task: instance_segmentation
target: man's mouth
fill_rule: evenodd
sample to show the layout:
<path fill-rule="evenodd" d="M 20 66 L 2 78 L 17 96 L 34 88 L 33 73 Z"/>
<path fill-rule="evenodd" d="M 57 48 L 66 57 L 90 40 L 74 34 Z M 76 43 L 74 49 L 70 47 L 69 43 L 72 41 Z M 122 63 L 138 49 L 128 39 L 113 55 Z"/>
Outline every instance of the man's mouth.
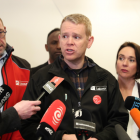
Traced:
<path fill-rule="evenodd" d="M 67 49 L 67 51 L 72 52 L 74 50 L 71 49 Z"/>
<path fill-rule="evenodd" d="M 66 53 L 69 54 L 73 54 L 74 52 L 74 50 L 72 49 L 66 49 Z"/>

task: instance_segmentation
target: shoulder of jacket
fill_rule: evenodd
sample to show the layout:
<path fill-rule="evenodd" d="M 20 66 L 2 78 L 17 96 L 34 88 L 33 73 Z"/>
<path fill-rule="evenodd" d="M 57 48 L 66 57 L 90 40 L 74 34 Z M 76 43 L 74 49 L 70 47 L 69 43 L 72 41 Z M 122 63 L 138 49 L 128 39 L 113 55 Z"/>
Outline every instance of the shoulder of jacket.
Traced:
<path fill-rule="evenodd" d="M 117 81 L 115 77 L 113 76 L 115 75 L 113 75 L 107 70 L 103 68 L 96 64 L 95 67 L 96 71 L 99 76 L 100 77 L 104 77 L 110 84 L 114 85 L 116 82 Z"/>
<path fill-rule="evenodd" d="M 11 57 L 11 58 L 13 61 L 15 63 L 21 68 L 29 69 L 30 71 L 31 66 L 29 62 L 26 60 L 17 56 L 12 54 Z"/>

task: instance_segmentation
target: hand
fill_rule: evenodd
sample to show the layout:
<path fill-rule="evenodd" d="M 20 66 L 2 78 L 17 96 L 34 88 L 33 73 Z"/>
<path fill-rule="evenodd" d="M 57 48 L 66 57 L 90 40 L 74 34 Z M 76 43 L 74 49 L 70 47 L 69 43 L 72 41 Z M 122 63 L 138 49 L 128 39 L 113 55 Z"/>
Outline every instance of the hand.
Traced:
<path fill-rule="evenodd" d="M 90 138 L 87 140 L 99 140 L 95 138 L 94 138 Z"/>
<path fill-rule="evenodd" d="M 23 100 L 19 102 L 13 106 L 16 110 L 17 111 L 19 116 L 21 119 L 25 119 L 29 118 L 33 115 L 36 114 L 37 111 L 40 111 L 41 108 L 38 106 L 36 106 L 41 104 L 41 101 L 31 101 L 25 100 L 27 101 Z"/>
<path fill-rule="evenodd" d="M 62 140 L 77 140 L 77 138 L 75 134 L 64 134 L 62 138 Z"/>

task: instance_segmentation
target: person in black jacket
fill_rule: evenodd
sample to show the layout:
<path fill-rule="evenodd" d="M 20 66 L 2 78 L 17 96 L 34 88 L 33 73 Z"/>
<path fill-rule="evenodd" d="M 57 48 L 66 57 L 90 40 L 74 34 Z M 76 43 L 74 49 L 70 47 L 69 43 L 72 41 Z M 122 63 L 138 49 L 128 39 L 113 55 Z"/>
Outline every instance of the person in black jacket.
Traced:
<path fill-rule="evenodd" d="M 13 132 L 16 130 L 19 130 L 21 126 L 21 119 L 25 119 L 29 118 L 33 115 L 38 111 L 40 110 L 40 107 L 38 105 L 42 102 L 38 101 L 21 101 L 19 102 L 12 107 L 9 108 L 2 112 L 2 114 L 0 111 L 0 136 L 1 136 L 6 133 Z"/>
<path fill-rule="evenodd" d="M 63 119 L 60 125 L 57 130 L 50 138 L 50 140 L 77 140 L 77 138 L 74 127 L 74 122 L 75 114 L 79 114 L 81 113 L 76 113 L 78 110 L 83 109 L 87 110 L 91 113 L 92 121 L 96 125 L 95 132 L 91 133 L 91 137 L 87 140 L 118 140 L 115 130 L 114 126 L 119 123 L 126 131 L 128 120 L 128 112 L 124 106 L 124 102 L 121 94 L 119 88 L 118 83 L 114 76 L 111 73 L 97 65 L 94 61 L 85 55 L 86 49 L 90 48 L 93 42 L 94 38 L 91 34 L 92 28 L 90 20 L 85 16 L 81 14 L 73 14 L 65 17 L 62 22 L 60 32 L 59 38 L 62 54 L 63 55 L 59 56 L 55 62 L 41 69 L 32 76 L 26 89 L 25 93 L 23 97 L 24 100 L 34 100 L 41 94 L 41 90 L 43 86 L 55 76 L 60 77 L 64 79 L 52 93 L 48 95 L 46 94 L 42 98 L 41 111 L 37 112 L 37 114 L 26 120 L 22 120 L 22 127 L 20 131 L 24 139 L 29 140 L 37 140 L 36 131 L 42 117 L 51 103 L 57 99 L 61 100 L 66 106 L 66 111 Z"/>
<path fill-rule="evenodd" d="M 47 44 L 45 44 L 45 48 L 47 52 L 48 50 L 49 54 L 49 60 L 47 62 L 36 67 L 31 68 L 31 72 L 30 76 L 32 76 L 36 71 L 45 66 L 54 62 L 59 55 L 61 54 L 61 50 L 59 42 L 58 36 L 60 33 L 60 29 L 58 28 L 54 28 L 56 29 L 51 30 L 48 35 L 47 38 Z"/>

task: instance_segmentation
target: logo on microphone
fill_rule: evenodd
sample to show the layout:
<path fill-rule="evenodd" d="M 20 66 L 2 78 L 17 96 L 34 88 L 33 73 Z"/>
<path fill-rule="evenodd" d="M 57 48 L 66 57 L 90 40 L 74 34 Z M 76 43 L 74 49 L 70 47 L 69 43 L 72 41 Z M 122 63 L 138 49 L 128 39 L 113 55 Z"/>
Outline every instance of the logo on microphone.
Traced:
<path fill-rule="evenodd" d="M 59 77 L 53 81 L 55 82 L 53 83 L 57 83 L 58 82 L 60 78 Z"/>
<path fill-rule="evenodd" d="M 75 114 L 75 118 L 83 116 L 82 115 L 82 110 L 80 109 L 76 111 Z"/>
<path fill-rule="evenodd" d="M 8 91 L 5 96 L 1 99 L 0 104 L 0 108 L 1 108 L 3 104 L 7 101 L 10 96 L 10 93 Z"/>
<path fill-rule="evenodd" d="M 1 86 L 0 89 L 0 96 L 4 90 Z"/>
<path fill-rule="evenodd" d="M 42 87 L 50 94 L 51 94 L 56 87 L 49 81 Z"/>
<path fill-rule="evenodd" d="M 37 128 L 37 130 L 40 128 L 41 124 L 39 124 Z"/>
<path fill-rule="evenodd" d="M 139 102 L 134 101 L 134 102 L 131 109 L 135 108 L 139 108 L 140 104 Z"/>
<path fill-rule="evenodd" d="M 63 114 L 63 108 L 61 106 L 58 108 L 57 109 L 54 113 L 53 119 L 52 123 L 55 125 L 59 123 L 60 122 L 62 117 L 61 117 Z"/>
<path fill-rule="evenodd" d="M 45 126 L 45 130 L 49 132 L 50 136 L 51 134 L 52 136 L 53 132 L 50 128 L 46 127 Z"/>
<path fill-rule="evenodd" d="M 48 84 L 46 84 L 46 87 L 52 92 L 54 89 Z"/>

